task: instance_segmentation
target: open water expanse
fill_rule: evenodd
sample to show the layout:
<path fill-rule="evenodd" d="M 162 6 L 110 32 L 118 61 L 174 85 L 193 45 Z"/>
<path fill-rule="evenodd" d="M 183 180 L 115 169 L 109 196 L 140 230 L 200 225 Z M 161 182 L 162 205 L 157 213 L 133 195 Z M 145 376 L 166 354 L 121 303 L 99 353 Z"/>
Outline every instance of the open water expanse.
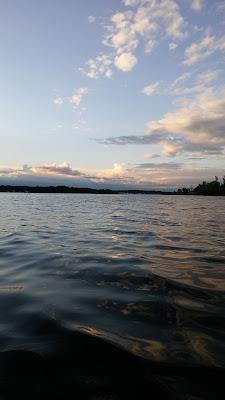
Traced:
<path fill-rule="evenodd" d="M 111 195 L 0 193 L 0 399 L 17 398 L 18 393 L 29 399 L 49 398 L 104 399 L 180 399 L 191 400 L 225 399 L 225 198 L 219 197 L 143 195 Z"/>

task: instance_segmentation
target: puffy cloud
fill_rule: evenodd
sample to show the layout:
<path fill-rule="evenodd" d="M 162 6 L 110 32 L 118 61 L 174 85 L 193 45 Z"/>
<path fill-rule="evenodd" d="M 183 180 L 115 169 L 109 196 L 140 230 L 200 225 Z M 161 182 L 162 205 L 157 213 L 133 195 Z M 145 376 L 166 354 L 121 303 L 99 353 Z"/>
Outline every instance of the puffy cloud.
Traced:
<path fill-rule="evenodd" d="M 73 105 L 77 107 L 79 106 L 81 102 L 82 96 L 78 94 L 74 94 L 76 95 L 71 96 L 70 101 Z"/>
<path fill-rule="evenodd" d="M 57 96 L 54 100 L 54 104 L 58 106 L 62 105 L 65 101 L 69 102 L 70 103 L 75 107 L 79 107 L 82 101 L 84 96 L 88 94 L 90 91 L 90 89 L 86 87 L 81 87 L 77 89 L 76 89 L 74 93 L 71 97 L 67 97 L 63 98 L 59 96 Z"/>
<path fill-rule="evenodd" d="M 206 156 L 211 156 L 217 154 L 223 154 L 225 147 L 225 86 L 215 92 L 211 89 L 207 89 L 193 98 L 186 102 L 185 107 L 180 107 L 177 111 L 168 113 L 161 119 L 157 121 L 152 121 L 148 124 L 145 135 L 134 136 L 134 135 L 127 136 L 111 137 L 101 141 L 103 143 L 118 145 L 138 144 L 147 145 L 154 145 L 161 146 L 163 155 L 170 156 L 175 156 L 180 153 L 195 153 L 202 154 Z"/>
<path fill-rule="evenodd" d="M 196 63 L 205 59 L 212 55 L 214 52 L 219 51 L 225 51 L 225 37 L 216 38 L 216 37 L 212 35 L 208 35 L 203 37 L 203 38 L 196 42 L 191 44 L 185 51 L 185 57 L 182 64 L 190 66 L 196 64 Z"/>
<path fill-rule="evenodd" d="M 203 0 L 191 0 L 191 8 L 195 11 L 201 11 L 203 7 Z"/>
<path fill-rule="evenodd" d="M 216 93 L 209 89 L 197 96 L 187 105 L 183 108 L 181 108 L 174 112 L 168 113 L 160 120 L 149 123 L 146 134 L 155 136 L 156 133 L 163 133 L 166 135 L 175 135 L 167 142 L 174 144 L 174 153 L 185 151 L 195 152 L 193 151 L 212 153 L 220 153 L 223 151 L 225 144 L 225 88 L 223 88 Z M 174 140 L 176 137 L 180 138 L 181 142 Z"/>
<path fill-rule="evenodd" d="M 142 93 L 148 96 L 152 96 L 152 95 L 157 93 L 157 90 L 159 86 L 159 82 L 154 82 L 156 83 L 150 84 L 148 85 L 143 88 Z"/>
<path fill-rule="evenodd" d="M 74 92 L 76 93 L 70 97 L 70 101 L 75 107 L 79 107 L 83 98 L 83 96 L 89 93 L 90 91 L 90 89 L 86 87 L 82 87 L 78 89 Z"/>
<path fill-rule="evenodd" d="M 86 71 L 82 68 L 80 69 L 83 74 L 92 79 L 97 79 L 101 76 L 106 76 L 104 77 L 111 78 L 112 76 L 112 70 L 111 66 L 113 63 L 113 59 L 112 55 L 108 55 L 102 54 L 93 59 L 88 60 L 86 64 L 88 69 L 88 71 Z"/>
<path fill-rule="evenodd" d="M 132 70 L 133 68 L 137 63 L 137 58 L 131 53 L 123 53 L 121 54 L 115 58 L 115 66 L 120 70 L 124 72 L 127 72 Z"/>
<path fill-rule="evenodd" d="M 138 61 L 135 52 L 140 43 L 144 44 L 145 53 L 151 53 L 156 46 L 158 42 L 166 38 L 174 41 L 170 45 L 170 49 L 174 49 L 178 46 L 176 42 L 186 37 L 185 27 L 186 23 L 180 12 L 179 6 L 176 0 L 127 0 L 123 2 L 128 9 L 123 12 L 118 12 L 112 15 L 108 24 L 104 26 L 103 44 L 113 51 L 109 54 L 102 54 L 94 59 L 90 59 L 86 64 L 88 69 L 82 72 L 89 77 L 95 79 L 102 75 L 111 78 L 112 74 L 111 66 L 114 64 L 117 68 L 125 72 L 132 70 Z"/>

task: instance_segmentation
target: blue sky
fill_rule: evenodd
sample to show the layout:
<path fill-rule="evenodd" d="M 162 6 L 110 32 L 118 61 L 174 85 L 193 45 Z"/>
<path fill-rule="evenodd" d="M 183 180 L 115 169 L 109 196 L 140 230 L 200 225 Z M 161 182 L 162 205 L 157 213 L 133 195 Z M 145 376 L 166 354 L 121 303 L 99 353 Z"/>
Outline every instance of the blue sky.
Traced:
<path fill-rule="evenodd" d="M 211 179 L 216 175 L 223 176 L 225 172 L 225 82 L 224 78 L 225 44 L 225 0 L 73 0 L 9 0 L 0 2 L 0 49 L 1 53 L 0 98 L 1 119 L 0 132 L 0 183 L 59 184 L 64 183 L 77 186 L 110 187 L 172 187 L 195 184 L 203 179 Z"/>

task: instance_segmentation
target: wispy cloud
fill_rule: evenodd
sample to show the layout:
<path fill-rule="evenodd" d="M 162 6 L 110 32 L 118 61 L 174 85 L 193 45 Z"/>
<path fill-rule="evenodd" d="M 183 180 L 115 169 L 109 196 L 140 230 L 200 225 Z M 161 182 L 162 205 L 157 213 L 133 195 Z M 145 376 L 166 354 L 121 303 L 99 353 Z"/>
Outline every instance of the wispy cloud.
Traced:
<path fill-rule="evenodd" d="M 152 96 L 153 94 L 157 94 L 158 92 L 159 86 L 159 82 L 156 82 L 145 86 L 142 91 L 142 93 L 148 96 Z"/>
<path fill-rule="evenodd" d="M 175 50 L 178 46 L 178 44 L 173 42 L 169 43 L 169 49 L 171 50 Z"/>
<path fill-rule="evenodd" d="M 191 75 L 192 74 L 188 73 L 182 75 L 175 80 L 171 86 L 171 90 L 173 95 L 180 96 L 186 96 L 195 95 L 203 92 L 213 84 L 218 79 L 220 74 L 221 74 L 222 70 L 218 69 L 214 70 L 210 69 L 212 70 L 207 70 L 196 75 L 192 76 L 192 81 L 189 85 L 185 85 L 185 81 L 189 79 L 190 79 Z"/>
<path fill-rule="evenodd" d="M 183 163 L 171 162 L 165 162 L 163 163 L 145 163 L 139 164 L 138 163 L 137 168 L 145 169 L 150 170 L 148 169 L 159 170 L 163 170 L 176 169 L 180 169 L 183 165 Z"/>
<path fill-rule="evenodd" d="M 191 44 L 185 51 L 185 56 L 183 62 L 184 65 L 191 66 L 199 62 L 204 60 L 210 56 L 214 53 L 218 51 L 220 52 L 224 52 L 225 50 L 225 36 L 217 38 L 213 35 L 207 35 L 198 41 Z"/>
<path fill-rule="evenodd" d="M 58 96 L 53 100 L 53 103 L 57 106 L 61 106 L 63 104 L 64 100 L 62 97 Z"/>
<path fill-rule="evenodd" d="M 62 175 L 75 177 L 79 176 L 83 176 L 83 175 L 80 171 L 72 169 L 70 165 L 70 164 L 65 162 L 65 163 L 59 165 L 55 164 L 48 165 L 35 167 L 27 168 L 24 170 L 18 172 L 22 173 L 29 171 L 35 174 L 53 175 L 57 175 L 61 176 Z"/>
<path fill-rule="evenodd" d="M 160 156 L 162 155 L 155 153 L 151 153 L 153 154 L 146 154 L 144 155 L 144 159 L 154 159 L 162 157 Z"/>
<path fill-rule="evenodd" d="M 198 11 L 197 12 L 202 10 L 203 8 L 203 0 L 191 0 L 191 7 L 194 11 Z"/>
<path fill-rule="evenodd" d="M 88 17 L 88 21 L 91 23 L 95 23 L 96 21 L 96 17 L 91 15 L 89 16 Z"/>

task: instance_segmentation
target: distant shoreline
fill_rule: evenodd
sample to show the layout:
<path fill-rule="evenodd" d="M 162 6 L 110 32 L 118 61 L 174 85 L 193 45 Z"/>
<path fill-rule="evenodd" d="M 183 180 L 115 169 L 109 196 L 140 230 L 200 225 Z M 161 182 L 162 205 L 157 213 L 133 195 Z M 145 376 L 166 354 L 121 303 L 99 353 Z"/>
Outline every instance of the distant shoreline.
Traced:
<path fill-rule="evenodd" d="M 17 185 L 19 186 L 9 185 L 0 185 L 0 193 L 41 193 L 46 194 L 51 193 L 56 194 L 58 193 L 65 194 L 69 193 L 74 194 L 135 194 L 158 195 L 182 195 L 197 196 L 201 195 L 206 196 L 224 196 L 224 194 L 217 194 L 201 193 L 189 192 L 185 193 L 183 190 L 179 189 L 176 191 L 170 191 L 148 190 L 119 190 L 103 189 L 83 188 L 64 186 L 25 186 Z"/>
<path fill-rule="evenodd" d="M 77 194 L 130 194 L 177 194 L 173 191 L 143 190 L 119 190 L 103 189 L 83 188 L 64 186 L 24 186 L 18 185 L 20 186 L 8 185 L 0 185 L 0 192 L 23 193 L 59 193 L 64 194 L 68 193 Z"/>

